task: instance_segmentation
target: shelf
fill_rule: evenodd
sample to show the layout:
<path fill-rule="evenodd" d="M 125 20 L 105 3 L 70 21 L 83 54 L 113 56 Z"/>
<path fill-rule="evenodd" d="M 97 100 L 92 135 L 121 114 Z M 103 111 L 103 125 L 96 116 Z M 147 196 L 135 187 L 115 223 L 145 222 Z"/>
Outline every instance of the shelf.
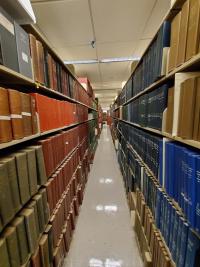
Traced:
<path fill-rule="evenodd" d="M 17 145 L 28 141 L 33 140 L 39 137 L 45 136 L 49 134 L 58 132 L 62 130 L 66 130 L 70 128 L 72 128 L 81 124 L 83 124 L 92 120 L 95 120 L 93 119 L 89 119 L 91 120 L 87 120 L 83 122 L 73 124 L 59 128 L 54 129 L 40 133 L 26 137 L 23 138 L 18 140 L 13 140 L 9 142 L 0 144 L 0 150 Z"/>
<path fill-rule="evenodd" d="M 113 119 L 121 121 L 125 123 L 136 127 L 147 131 L 153 133 L 154 133 L 163 137 L 165 137 L 173 140 L 187 145 L 195 148 L 200 149 L 200 143 L 199 141 L 191 140 L 184 139 L 180 137 L 172 136 L 171 134 L 154 129 L 147 127 L 143 127 L 137 124 L 120 119 L 116 118 L 113 117 Z"/>

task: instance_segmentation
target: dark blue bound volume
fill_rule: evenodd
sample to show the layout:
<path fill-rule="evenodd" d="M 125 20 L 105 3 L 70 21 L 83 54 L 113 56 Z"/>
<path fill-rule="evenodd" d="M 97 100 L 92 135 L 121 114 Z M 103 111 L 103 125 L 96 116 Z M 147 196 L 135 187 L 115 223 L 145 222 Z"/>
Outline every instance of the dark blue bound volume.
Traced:
<path fill-rule="evenodd" d="M 185 267 L 185 261 L 186 255 L 187 243 L 188 237 L 189 225 L 185 222 L 182 227 L 181 241 L 180 250 L 179 258 L 177 260 L 177 267 Z"/>
<path fill-rule="evenodd" d="M 197 157 L 196 168 L 196 181 L 195 185 L 196 199 L 196 205 L 195 209 L 196 213 L 195 224 L 195 228 L 198 233 L 200 233 L 200 157 Z"/>
<path fill-rule="evenodd" d="M 198 236 L 190 229 L 189 230 L 187 244 L 186 256 L 185 265 L 184 267 L 200 267 L 200 259 L 199 255 L 200 251 L 200 240 Z"/>

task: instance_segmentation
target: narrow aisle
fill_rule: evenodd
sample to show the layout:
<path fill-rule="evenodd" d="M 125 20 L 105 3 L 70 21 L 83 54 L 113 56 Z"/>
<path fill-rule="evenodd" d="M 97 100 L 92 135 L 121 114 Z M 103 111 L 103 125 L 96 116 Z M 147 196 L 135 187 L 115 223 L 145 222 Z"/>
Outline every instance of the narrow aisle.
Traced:
<path fill-rule="evenodd" d="M 130 217 L 124 187 L 115 152 L 109 128 L 104 126 L 96 153 L 92 169 L 89 176 L 84 198 L 73 239 L 70 250 L 65 262 L 64 267 L 142 267 L 142 261 L 140 257 L 133 230 L 131 228 Z"/>

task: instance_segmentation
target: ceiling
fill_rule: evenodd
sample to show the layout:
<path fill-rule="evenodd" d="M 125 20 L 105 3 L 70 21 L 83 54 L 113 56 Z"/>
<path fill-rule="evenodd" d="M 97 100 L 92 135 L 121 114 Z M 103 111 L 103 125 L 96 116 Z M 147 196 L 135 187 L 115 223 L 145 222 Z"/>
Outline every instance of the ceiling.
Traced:
<path fill-rule="evenodd" d="M 154 35 L 170 6 L 170 0 L 31 0 L 37 20 L 37 25 L 63 60 L 85 60 L 94 59 L 99 61 L 106 58 L 133 57 L 137 58 L 141 56 Z M 122 82 L 127 80 L 131 72 L 131 61 L 124 62 L 85 64 L 75 64 L 76 75 L 80 77 L 88 77 L 103 108 L 107 107 L 112 103 L 122 86 Z M 96 42 L 94 48 L 90 45 L 93 40 Z"/>

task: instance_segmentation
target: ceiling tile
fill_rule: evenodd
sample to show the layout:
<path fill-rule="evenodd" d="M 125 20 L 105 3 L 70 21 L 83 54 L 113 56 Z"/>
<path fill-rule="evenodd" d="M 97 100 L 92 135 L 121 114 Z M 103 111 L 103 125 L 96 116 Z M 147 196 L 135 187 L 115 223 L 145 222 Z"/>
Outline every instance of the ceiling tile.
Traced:
<path fill-rule="evenodd" d="M 88 4 L 88 0 L 71 0 L 69 1 L 50 1 L 42 3 L 37 3 L 33 4 L 33 8 L 36 15 L 38 25 L 43 32 L 51 42 L 53 46 L 68 45 L 75 45 L 86 44 L 90 43 L 93 39 L 93 35 Z"/>
<path fill-rule="evenodd" d="M 132 56 L 132 54 L 134 50 L 136 47 L 137 42 L 136 42 L 130 41 L 132 42 L 122 42 L 114 43 L 116 42 L 104 43 L 97 43 L 97 48 L 98 58 L 100 59 L 104 58 L 119 57 L 125 57 Z"/>
<path fill-rule="evenodd" d="M 114 42 L 118 42 L 123 40 L 124 42 L 131 41 L 137 41 L 140 37 L 144 28 L 146 20 L 150 14 L 152 8 L 155 0 L 109 0 L 92 0 L 91 3 L 95 30 L 96 36 L 98 42 L 107 42 L 111 41 Z"/>

